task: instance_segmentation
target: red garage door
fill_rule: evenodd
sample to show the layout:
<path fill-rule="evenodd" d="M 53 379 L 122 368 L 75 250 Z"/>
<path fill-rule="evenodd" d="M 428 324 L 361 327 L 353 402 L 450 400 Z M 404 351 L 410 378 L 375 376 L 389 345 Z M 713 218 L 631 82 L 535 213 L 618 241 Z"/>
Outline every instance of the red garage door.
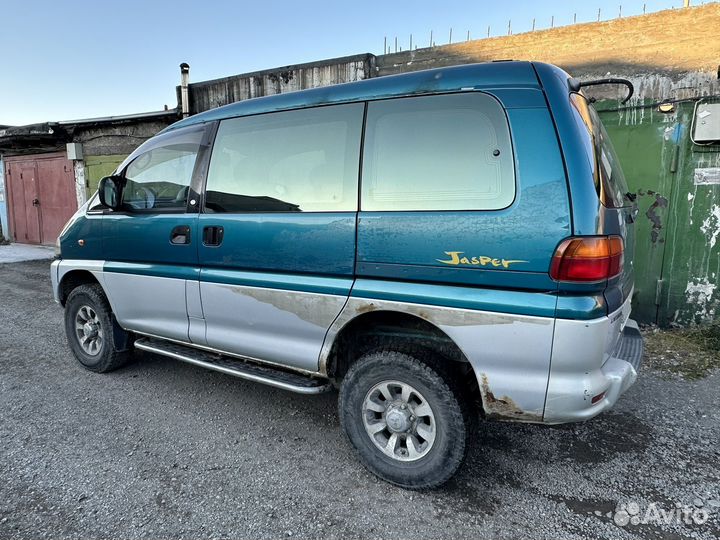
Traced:
<path fill-rule="evenodd" d="M 10 234 L 17 243 L 53 244 L 65 222 L 70 218 L 77 208 L 75 181 L 72 162 L 68 160 L 64 154 L 44 154 L 39 155 L 5 158 L 8 199 Z"/>

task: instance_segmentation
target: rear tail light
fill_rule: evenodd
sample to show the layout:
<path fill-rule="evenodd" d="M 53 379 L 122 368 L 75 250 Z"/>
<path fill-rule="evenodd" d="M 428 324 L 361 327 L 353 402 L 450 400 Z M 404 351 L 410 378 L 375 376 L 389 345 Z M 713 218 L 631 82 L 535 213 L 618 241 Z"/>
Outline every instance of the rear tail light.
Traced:
<path fill-rule="evenodd" d="M 556 250 L 551 262 L 550 275 L 555 281 L 572 282 L 595 282 L 609 279 L 618 275 L 622 272 L 623 264 L 624 242 L 620 236 L 604 236 L 600 237 L 583 237 L 569 238 L 560 243 Z"/>

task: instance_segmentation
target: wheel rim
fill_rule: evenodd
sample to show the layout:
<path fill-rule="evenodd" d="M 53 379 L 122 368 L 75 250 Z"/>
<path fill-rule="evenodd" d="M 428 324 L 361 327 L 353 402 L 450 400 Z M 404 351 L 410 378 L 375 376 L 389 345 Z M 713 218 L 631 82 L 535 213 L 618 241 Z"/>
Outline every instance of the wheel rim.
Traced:
<path fill-rule="evenodd" d="M 389 457 L 401 461 L 415 461 L 427 455 L 433 445 L 436 434 L 436 423 L 433 411 L 428 402 L 420 392 L 409 384 L 398 381 L 384 381 L 377 384 L 369 391 L 364 400 L 362 414 L 365 430 L 376 447 Z"/>
<path fill-rule="evenodd" d="M 83 351 L 90 356 L 94 356 L 98 354 L 102 348 L 104 337 L 100 320 L 96 312 L 91 306 L 83 305 L 78 309 L 75 319 L 75 329 L 76 337 Z"/>

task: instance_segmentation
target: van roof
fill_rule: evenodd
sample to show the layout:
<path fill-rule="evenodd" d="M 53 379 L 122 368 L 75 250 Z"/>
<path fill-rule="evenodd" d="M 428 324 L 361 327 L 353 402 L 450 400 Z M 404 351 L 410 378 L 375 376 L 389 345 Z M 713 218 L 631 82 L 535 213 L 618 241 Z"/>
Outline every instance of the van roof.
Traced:
<path fill-rule="evenodd" d="M 338 103 L 348 103 L 383 98 L 420 94 L 450 92 L 466 89 L 511 88 L 538 88 L 539 84 L 536 73 L 530 61 L 501 61 L 439 68 L 368 79 L 360 81 L 267 96 L 240 101 L 204 112 L 181 120 L 168 127 L 165 131 L 210 121 L 269 112 Z"/>

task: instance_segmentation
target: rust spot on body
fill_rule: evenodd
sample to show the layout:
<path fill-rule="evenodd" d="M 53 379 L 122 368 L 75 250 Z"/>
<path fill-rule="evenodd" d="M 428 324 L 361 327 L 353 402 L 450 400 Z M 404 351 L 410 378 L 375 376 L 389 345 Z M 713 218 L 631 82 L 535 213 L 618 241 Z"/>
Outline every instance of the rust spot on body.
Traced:
<path fill-rule="evenodd" d="M 293 316 L 306 323 L 323 328 L 327 328 L 339 313 L 342 301 L 330 296 L 310 295 L 288 291 L 280 294 L 277 290 L 239 286 L 228 286 L 229 290 L 237 294 L 274 308 L 276 310 L 273 314 L 269 309 L 264 316 L 274 317 Z"/>
<path fill-rule="evenodd" d="M 531 422 L 542 422 L 542 415 L 527 412 L 522 409 L 508 396 L 496 397 L 490 389 L 488 379 L 486 374 L 482 374 L 481 379 L 481 391 L 484 409 L 487 417 L 492 419 Z"/>
<path fill-rule="evenodd" d="M 374 302 L 351 298 L 345 311 L 348 316 L 343 317 L 343 321 L 351 319 L 350 314 L 355 316 L 374 311 L 392 311 L 414 315 L 434 324 L 440 328 L 445 327 L 479 326 L 513 324 L 519 323 L 530 324 L 549 325 L 553 323 L 552 318 L 542 317 L 526 317 L 520 318 L 514 315 L 487 312 L 462 308 L 453 308 L 438 306 L 431 306 L 423 307 L 402 302 L 388 301 L 380 301 Z"/>
<path fill-rule="evenodd" d="M 376 309 L 375 305 L 371 302 L 369 303 L 364 303 L 358 306 L 355 310 L 356 314 L 362 314 L 370 312 L 375 310 Z"/>

